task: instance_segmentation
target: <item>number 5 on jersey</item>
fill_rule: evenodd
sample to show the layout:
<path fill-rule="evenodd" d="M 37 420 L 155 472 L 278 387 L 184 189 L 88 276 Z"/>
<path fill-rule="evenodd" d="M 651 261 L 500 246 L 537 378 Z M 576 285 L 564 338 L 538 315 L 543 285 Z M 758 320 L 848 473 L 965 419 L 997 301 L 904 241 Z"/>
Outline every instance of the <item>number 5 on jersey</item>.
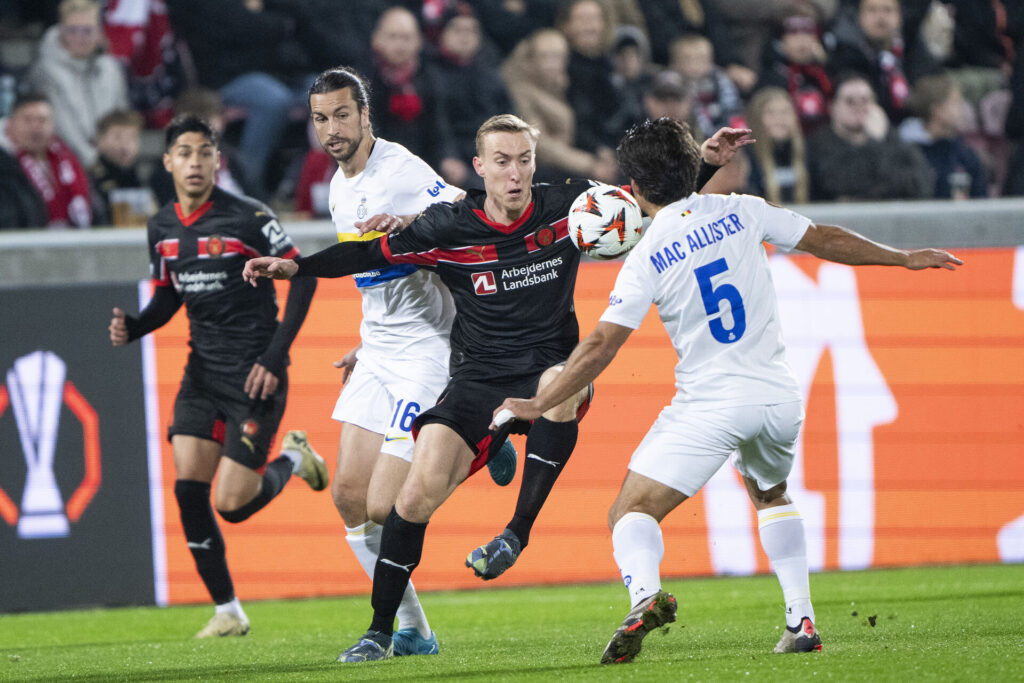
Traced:
<path fill-rule="evenodd" d="M 697 280 L 705 310 L 709 317 L 708 323 L 712 336 L 719 342 L 725 344 L 733 343 L 739 340 L 745 332 L 746 324 L 744 304 L 739 290 L 731 284 L 724 282 L 715 287 L 711 281 L 714 276 L 727 272 L 729 267 L 724 258 L 719 259 L 695 269 L 694 274 Z M 721 315 L 721 304 L 723 300 L 729 303 L 733 320 L 732 327 L 726 328 Z"/>

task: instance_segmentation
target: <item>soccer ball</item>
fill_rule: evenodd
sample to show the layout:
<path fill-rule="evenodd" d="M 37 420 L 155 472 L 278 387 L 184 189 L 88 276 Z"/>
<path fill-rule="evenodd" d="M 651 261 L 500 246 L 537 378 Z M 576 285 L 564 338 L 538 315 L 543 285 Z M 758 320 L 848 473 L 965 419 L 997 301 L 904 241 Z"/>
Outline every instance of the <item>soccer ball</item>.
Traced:
<path fill-rule="evenodd" d="M 618 258 L 630 250 L 640 240 L 643 223 L 641 210 L 634 198 L 619 187 L 608 185 L 596 185 L 578 196 L 571 206 L 568 218 L 569 235 L 572 241 L 581 252 L 596 260 L 608 260 Z"/>

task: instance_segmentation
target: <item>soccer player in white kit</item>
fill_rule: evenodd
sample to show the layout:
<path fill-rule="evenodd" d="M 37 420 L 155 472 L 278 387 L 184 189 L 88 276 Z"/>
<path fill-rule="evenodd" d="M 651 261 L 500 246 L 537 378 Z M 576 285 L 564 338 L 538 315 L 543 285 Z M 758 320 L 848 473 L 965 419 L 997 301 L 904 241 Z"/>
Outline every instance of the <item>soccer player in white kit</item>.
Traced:
<path fill-rule="evenodd" d="M 332 495 L 346 526 L 346 540 L 371 580 L 380 547 L 381 527 L 410 468 L 413 450 L 412 423 L 421 411 L 432 407 L 448 380 L 449 336 L 455 309 L 450 293 L 436 275 L 413 265 L 392 265 L 382 269 L 353 276 L 362 298 L 361 346 L 334 364 L 343 369 L 344 386 L 331 417 L 343 423 Z M 340 165 L 330 184 L 329 205 L 339 241 L 378 239 L 383 232 L 401 226 L 401 217 L 414 216 L 434 202 L 458 200 L 465 193 L 446 184 L 425 162 L 400 145 L 372 136 L 367 89 L 361 77 L 351 69 L 340 67 L 324 71 L 311 86 L 309 99 L 312 121 L 321 145 Z M 439 647 L 411 583 L 401 601 L 394 641 L 396 655 L 436 654 Z M 289 432 L 307 447 L 304 432 Z M 504 452 L 506 465 L 510 455 L 514 472 L 514 450 Z"/>
<path fill-rule="evenodd" d="M 530 400 L 508 399 L 495 412 L 496 424 L 510 415 L 529 420 L 595 380 L 654 303 L 677 352 L 676 392 L 632 456 L 626 478 L 609 514 L 614 556 L 630 596 L 632 608 L 602 655 L 602 663 L 631 662 L 647 633 L 675 620 L 676 599 L 661 589 L 659 566 L 664 549 L 659 523 L 670 511 L 695 494 L 732 455 L 758 514 L 761 542 L 784 592 L 787 626 L 774 652 L 808 652 L 822 649 L 810 596 L 803 521 L 785 490 L 804 413 L 797 383 L 786 361 L 774 290 L 763 240 L 784 251 L 798 249 L 822 258 L 851 265 L 899 265 L 910 269 L 953 268 L 963 262 L 943 250 L 897 250 L 838 227 L 812 224 L 809 219 L 750 195 L 692 195 L 699 158 L 698 148 L 685 124 L 666 118 L 636 126 L 627 133 L 618 147 L 619 165 L 629 177 L 638 204 L 654 220 L 622 266 L 605 312 L 593 332 L 574 350 L 560 376 Z"/>

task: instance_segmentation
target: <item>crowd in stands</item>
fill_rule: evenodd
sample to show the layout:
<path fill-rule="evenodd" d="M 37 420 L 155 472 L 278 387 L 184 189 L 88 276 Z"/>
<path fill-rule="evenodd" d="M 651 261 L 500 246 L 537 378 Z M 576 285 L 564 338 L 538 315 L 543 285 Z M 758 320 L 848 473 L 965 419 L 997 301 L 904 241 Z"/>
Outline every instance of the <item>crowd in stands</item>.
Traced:
<path fill-rule="evenodd" d="M 140 140 L 159 131 L 176 113 L 199 113 L 225 135 L 219 184 L 306 216 L 327 216 L 327 186 L 336 166 L 309 134 L 306 91 L 316 73 L 335 64 L 354 66 L 369 78 L 374 132 L 419 154 L 453 185 L 479 187 L 472 165 L 477 127 L 492 114 L 513 111 L 540 129 L 537 179 L 556 182 L 570 176 L 622 182 L 613 149 L 626 128 L 649 117 L 670 116 L 688 122 L 700 139 L 723 126 L 750 127 L 758 142 L 715 180 L 714 192 L 753 192 L 776 202 L 976 198 L 1024 194 L 1024 2 L 1005 0 L 360 0 L 0 0 L 0 36 L 33 40 L 32 60 L 0 67 L 0 228 L 80 228 L 137 221 L 174 194 L 157 149 L 140 156 Z M 136 209 L 125 214 L 126 196 Z"/>

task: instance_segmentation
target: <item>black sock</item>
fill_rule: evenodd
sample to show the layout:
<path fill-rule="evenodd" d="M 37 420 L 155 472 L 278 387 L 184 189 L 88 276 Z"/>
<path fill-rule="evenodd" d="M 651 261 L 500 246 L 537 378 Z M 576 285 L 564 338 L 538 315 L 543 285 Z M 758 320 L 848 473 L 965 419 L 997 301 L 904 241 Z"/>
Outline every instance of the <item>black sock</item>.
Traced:
<path fill-rule="evenodd" d="M 224 604 L 235 598 L 232 580 L 226 563 L 225 546 L 210 503 L 210 484 L 191 480 L 176 480 L 174 490 L 179 508 L 181 520 L 187 542 L 196 564 L 197 570 L 215 604 Z"/>
<path fill-rule="evenodd" d="M 411 577 L 411 573 L 421 559 L 425 533 L 427 523 L 416 523 L 408 521 L 399 516 L 393 506 L 383 526 L 379 555 L 375 567 L 371 601 L 375 613 L 369 629 L 392 635 L 397 611 Z"/>
<path fill-rule="evenodd" d="M 527 438 L 522 481 L 514 516 L 507 526 L 519 538 L 522 548 L 527 547 L 531 529 L 555 482 L 574 449 L 578 434 L 578 425 L 576 421 L 554 422 L 541 417 L 534 421 Z"/>
<path fill-rule="evenodd" d="M 225 520 L 232 523 L 237 523 L 247 519 L 267 505 L 271 500 L 279 494 L 292 475 L 293 465 L 292 461 L 286 456 L 281 456 L 267 465 L 262 481 L 260 492 L 251 500 L 239 508 L 229 511 L 217 510 Z"/>

